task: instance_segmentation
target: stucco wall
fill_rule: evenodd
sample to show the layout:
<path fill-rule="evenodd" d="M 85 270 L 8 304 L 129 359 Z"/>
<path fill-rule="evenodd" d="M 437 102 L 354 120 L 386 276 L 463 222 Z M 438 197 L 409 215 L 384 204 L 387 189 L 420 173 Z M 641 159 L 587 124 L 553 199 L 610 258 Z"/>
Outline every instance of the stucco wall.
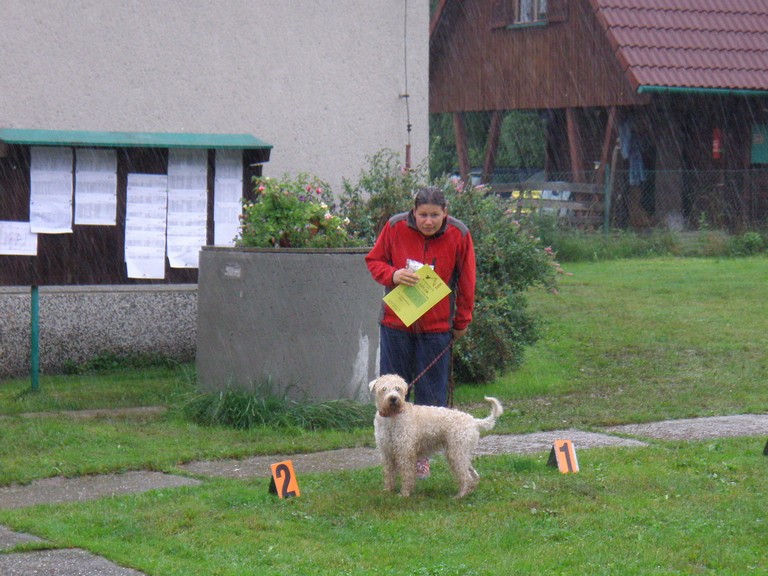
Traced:
<path fill-rule="evenodd" d="M 428 56 L 429 2 L 395 0 L 164 0 L 135 0 L 129 3 L 112 0 L 74 0 L 64 3 L 41 0 L 3 0 L 0 42 L 0 127 L 112 131 L 250 133 L 275 146 L 264 175 L 304 172 L 319 175 L 340 192 L 342 178 L 355 179 L 371 154 L 385 147 L 403 153 L 408 139 L 405 100 L 399 96 L 405 91 L 407 65 L 413 163 L 426 159 L 428 144 Z"/>
<path fill-rule="evenodd" d="M 79 364 L 105 354 L 127 355 L 132 354 L 158 355 L 189 363 L 195 358 L 197 322 L 197 285 L 172 285 L 174 286 L 44 287 L 39 288 L 39 344 L 40 370 L 44 373 L 59 373 L 68 363 Z M 0 378 L 30 374 L 31 292 L 29 287 L 0 287 Z"/>

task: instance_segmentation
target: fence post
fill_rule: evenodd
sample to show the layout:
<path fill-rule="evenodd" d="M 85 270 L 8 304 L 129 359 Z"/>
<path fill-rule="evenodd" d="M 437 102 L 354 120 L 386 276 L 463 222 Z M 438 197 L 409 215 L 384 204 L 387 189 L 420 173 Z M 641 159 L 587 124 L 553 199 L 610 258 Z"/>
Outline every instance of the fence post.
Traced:
<path fill-rule="evenodd" d="M 31 355 L 31 390 L 36 393 L 39 389 L 39 287 L 34 284 L 31 288 Z"/>
<path fill-rule="evenodd" d="M 610 220 L 611 200 L 613 184 L 613 171 L 611 165 L 605 167 L 604 199 L 604 209 L 603 230 L 604 234 L 608 234 L 610 230 Z"/>

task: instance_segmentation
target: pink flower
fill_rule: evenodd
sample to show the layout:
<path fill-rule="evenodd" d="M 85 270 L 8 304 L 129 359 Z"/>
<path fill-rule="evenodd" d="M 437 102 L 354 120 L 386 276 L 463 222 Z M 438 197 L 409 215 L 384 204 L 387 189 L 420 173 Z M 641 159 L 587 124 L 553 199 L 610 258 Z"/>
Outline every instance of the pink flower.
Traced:
<path fill-rule="evenodd" d="M 323 190 L 322 187 L 318 187 L 316 188 L 316 192 L 318 195 L 322 194 Z"/>
<path fill-rule="evenodd" d="M 262 185 L 261 185 L 257 188 L 258 192 L 263 192 L 265 189 L 266 188 Z"/>

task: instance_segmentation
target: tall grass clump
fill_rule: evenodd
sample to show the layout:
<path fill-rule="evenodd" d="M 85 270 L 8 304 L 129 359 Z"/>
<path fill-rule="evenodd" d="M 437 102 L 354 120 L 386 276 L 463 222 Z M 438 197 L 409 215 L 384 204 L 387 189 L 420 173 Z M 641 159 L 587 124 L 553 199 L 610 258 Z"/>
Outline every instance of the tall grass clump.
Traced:
<path fill-rule="evenodd" d="M 183 405 L 182 412 L 185 417 L 198 424 L 206 426 L 221 426 L 241 430 L 246 430 L 263 426 L 275 428 L 298 428 L 311 431 L 320 430 L 348 430 L 370 426 L 374 416 L 374 407 L 349 400 L 337 400 L 315 403 L 308 401 L 296 401 L 270 392 L 270 387 L 268 383 L 259 387 L 253 392 L 230 389 L 194 396 Z"/>

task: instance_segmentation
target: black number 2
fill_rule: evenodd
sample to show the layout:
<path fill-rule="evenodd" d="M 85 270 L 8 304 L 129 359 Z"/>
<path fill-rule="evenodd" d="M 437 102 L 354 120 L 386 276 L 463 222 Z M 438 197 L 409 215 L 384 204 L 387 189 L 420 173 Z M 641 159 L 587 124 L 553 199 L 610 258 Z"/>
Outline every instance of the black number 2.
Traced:
<path fill-rule="evenodd" d="M 277 479 L 284 478 L 284 481 L 281 486 L 281 498 L 287 498 L 292 497 L 296 495 L 296 492 L 288 489 L 292 478 L 291 477 L 290 468 L 285 464 L 279 464 L 275 470 L 275 475 Z"/>

